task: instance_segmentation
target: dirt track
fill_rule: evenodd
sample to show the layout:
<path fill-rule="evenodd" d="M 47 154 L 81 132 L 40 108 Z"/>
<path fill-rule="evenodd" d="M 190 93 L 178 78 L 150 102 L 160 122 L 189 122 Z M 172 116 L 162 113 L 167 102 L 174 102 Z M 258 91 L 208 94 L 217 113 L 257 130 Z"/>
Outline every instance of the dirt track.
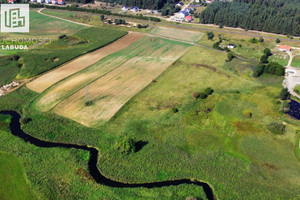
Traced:
<path fill-rule="evenodd" d="M 97 50 L 79 57 L 72 61 L 64 65 L 63 66 L 43 75 L 29 83 L 26 86 L 30 89 L 36 92 L 40 93 L 52 85 L 61 80 L 95 63 L 105 57 L 126 47 L 138 40 L 144 35 L 136 33 L 129 33 L 129 34 L 106 46 Z"/>

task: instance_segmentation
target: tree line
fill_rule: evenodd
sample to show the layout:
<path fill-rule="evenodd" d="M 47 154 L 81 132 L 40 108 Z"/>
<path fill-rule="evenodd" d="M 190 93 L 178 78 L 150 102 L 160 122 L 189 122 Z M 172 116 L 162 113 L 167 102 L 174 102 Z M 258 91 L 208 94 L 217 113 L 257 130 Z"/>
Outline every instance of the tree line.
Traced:
<path fill-rule="evenodd" d="M 201 13 L 199 17 L 201 23 L 208 24 L 216 24 L 220 26 L 236 27 L 240 27 L 246 30 L 255 30 L 289 35 L 300 36 L 300 0 L 235 0 L 232 2 L 220 2 L 216 1 L 211 4 Z"/>

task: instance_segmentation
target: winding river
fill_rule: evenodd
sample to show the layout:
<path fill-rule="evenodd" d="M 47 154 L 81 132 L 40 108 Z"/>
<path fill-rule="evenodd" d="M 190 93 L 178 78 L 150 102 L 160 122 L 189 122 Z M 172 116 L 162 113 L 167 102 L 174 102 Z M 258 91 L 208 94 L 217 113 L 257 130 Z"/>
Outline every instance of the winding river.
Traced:
<path fill-rule="evenodd" d="M 99 152 L 96 148 L 85 146 L 73 144 L 69 144 L 50 142 L 44 141 L 31 136 L 27 134 L 21 129 L 20 120 L 21 116 L 17 112 L 13 111 L 2 111 L 0 114 L 10 115 L 12 118 L 10 125 L 11 133 L 16 136 L 22 139 L 26 142 L 29 142 L 34 145 L 39 147 L 46 148 L 53 148 L 57 147 L 64 148 L 71 148 L 85 150 L 90 152 L 90 158 L 88 162 L 88 166 L 90 174 L 94 179 L 97 183 L 111 187 L 126 188 L 135 188 L 139 187 L 152 188 L 157 188 L 169 186 L 176 186 L 182 184 L 192 184 L 197 185 L 203 187 L 205 193 L 208 200 L 216 200 L 216 198 L 211 187 L 206 183 L 194 180 L 188 179 L 171 180 L 167 181 L 147 183 L 136 183 L 138 184 L 130 183 L 124 183 L 115 181 L 105 177 L 100 172 L 97 167 L 98 156 Z"/>

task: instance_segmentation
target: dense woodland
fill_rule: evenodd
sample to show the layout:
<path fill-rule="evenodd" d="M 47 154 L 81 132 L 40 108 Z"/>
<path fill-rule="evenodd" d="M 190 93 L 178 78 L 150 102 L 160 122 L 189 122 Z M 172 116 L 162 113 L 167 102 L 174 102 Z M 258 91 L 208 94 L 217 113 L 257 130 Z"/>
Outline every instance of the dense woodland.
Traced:
<path fill-rule="evenodd" d="M 300 0 L 235 0 L 232 2 L 214 2 L 207 7 L 200 15 L 200 22 L 206 24 L 219 24 L 221 28 L 224 24 L 224 26 L 235 27 L 239 27 L 243 28 L 247 30 L 256 30 L 276 33 L 281 34 L 287 34 L 296 36 L 300 36 Z"/>

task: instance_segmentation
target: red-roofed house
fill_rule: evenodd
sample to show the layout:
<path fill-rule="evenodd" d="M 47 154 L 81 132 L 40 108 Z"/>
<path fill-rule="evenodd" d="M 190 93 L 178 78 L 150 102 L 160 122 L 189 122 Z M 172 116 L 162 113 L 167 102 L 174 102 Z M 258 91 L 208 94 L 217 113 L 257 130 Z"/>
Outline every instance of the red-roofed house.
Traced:
<path fill-rule="evenodd" d="M 58 5 L 64 5 L 65 4 L 64 0 L 58 0 Z"/>
<path fill-rule="evenodd" d="M 185 20 L 189 22 L 192 21 L 192 16 L 187 16 L 186 15 Z"/>
<path fill-rule="evenodd" d="M 279 48 L 279 50 L 284 52 L 289 51 L 291 51 L 292 47 L 291 49 L 291 46 L 285 45 L 280 45 Z"/>
<path fill-rule="evenodd" d="M 7 3 L 11 3 L 14 4 L 15 2 L 15 0 L 6 0 L 9 2 Z"/>

